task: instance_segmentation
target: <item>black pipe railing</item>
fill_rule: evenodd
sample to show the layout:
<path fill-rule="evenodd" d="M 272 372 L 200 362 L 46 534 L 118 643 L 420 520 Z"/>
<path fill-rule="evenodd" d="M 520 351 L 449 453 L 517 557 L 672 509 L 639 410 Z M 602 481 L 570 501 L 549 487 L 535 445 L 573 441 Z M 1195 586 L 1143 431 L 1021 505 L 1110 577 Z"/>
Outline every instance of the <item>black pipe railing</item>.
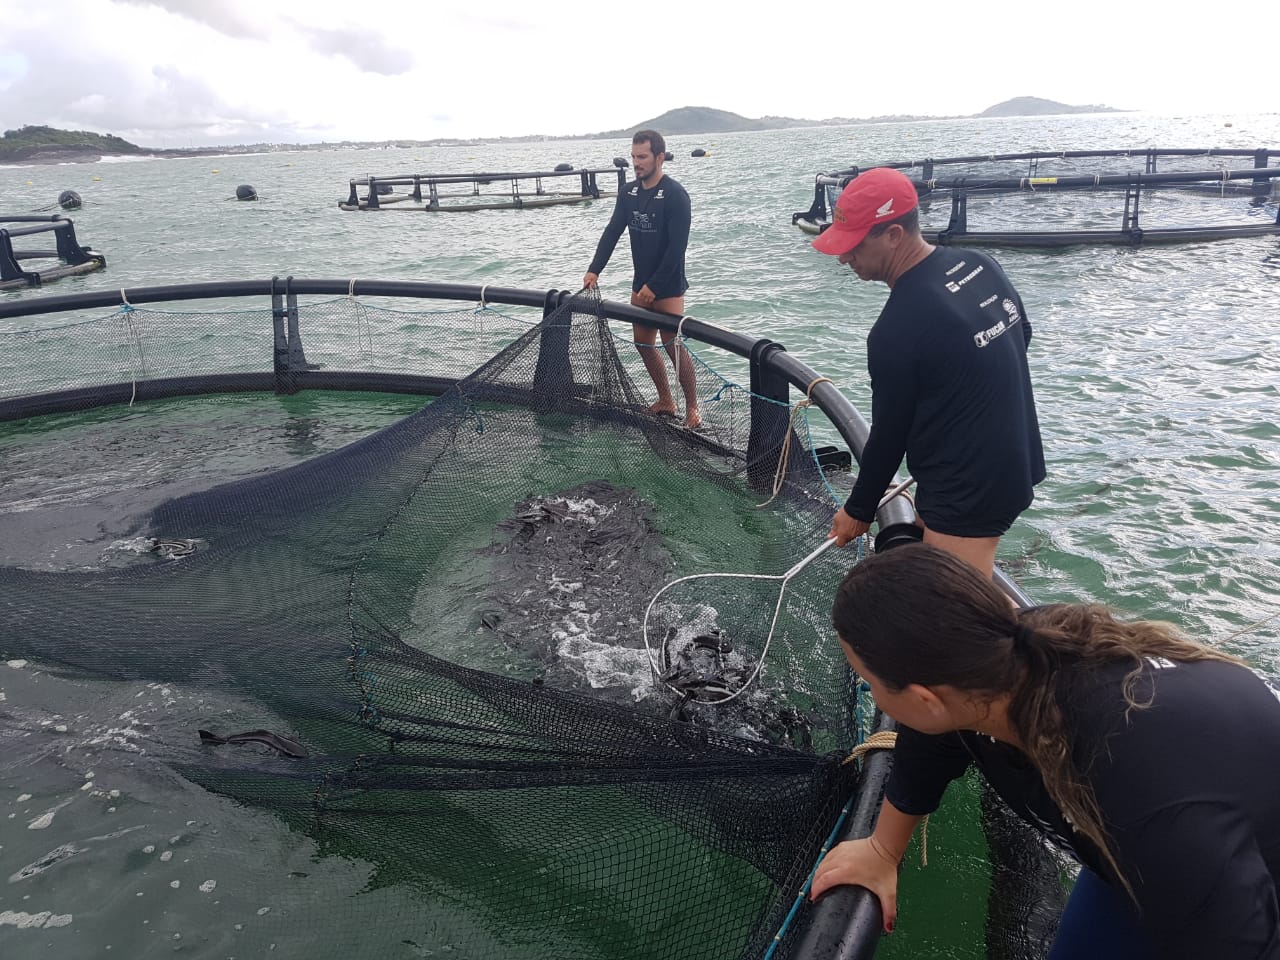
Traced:
<path fill-rule="evenodd" d="M 1249 168 L 1161 173 L 1150 172 L 1114 174 L 1054 176 L 932 178 L 931 161 L 924 163 L 924 178 L 912 181 L 923 203 L 949 190 L 952 209 L 946 226 L 936 231 L 922 231 L 928 241 L 944 244 L 965 242 L 1031 247 L 1060 246 L 1103 242 L 1132 244 L 1197 241 L 1280 234 L 1280 204 L 1272 221 L 1143 229 L 1140 222 L 1142 191 L 1156 188 L 1197 186 L 1200 190 L 1225 189 L 1227 184 L 1246 180 L 1255 203 L 1280 190 L 1280 168 L 1261 165 Z M 1126 197 L 1120 225 L 1114 229 L 1069 229 L 972 231 L 968 221 L 968 202 L 971 195 L 989 197 L 996 194 L 1064 192 L 1123 188 Z M 860 171 L 856 170 L 817 175 L 814 200 L 809 210 L 795 213 L 791 222 L 807 221 L 811 229 L 824 229 L 828 213 L 828 190 L 838 191 L 854 180 Z M 1262 163 L 1268 159 L 1269 151 L 1237 151 Z M 883 165 L 905 169 L 913 163 Z M 956 158 L 953 162 L 975 158 Z"/>
<path fill-rule="evenodd" d="M 940 166 L 1023 160 L 1030 161 L 1029 170 L 1035 172 L 1041 160 L 1062 160 L 1124 158 L 1134 158 L 1143 160 L 1145 174 L 1157 172 L 1160 158 L 1195 157 L 1252 158 L 1255 168 L 1266 168 L 1271 158 L 1280 156 L 1280 151 L 1263 148 L 1152 148 L 1050 151 L 1034 151 L 911 160 L 870 164 L 862 167 L 854 166 L 818 176 L 836 178 L 845 177 L 847 182 L 861 172 L 874 167 L 884 167 L 901 170 L 923 169 L 923 180 L 933 179 L 933 170 Z"/>

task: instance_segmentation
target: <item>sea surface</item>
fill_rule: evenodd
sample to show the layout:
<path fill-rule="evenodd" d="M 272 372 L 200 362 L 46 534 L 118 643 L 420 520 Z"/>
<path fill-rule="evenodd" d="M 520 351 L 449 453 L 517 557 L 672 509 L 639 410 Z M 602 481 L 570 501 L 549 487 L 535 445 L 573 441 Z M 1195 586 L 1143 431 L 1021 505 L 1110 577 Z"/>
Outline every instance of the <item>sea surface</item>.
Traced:
<path fill-rule="evenodd" d="M 1100 601 L 1133 616 L 1172 620 L 1196 639 L 1221 644 L 1271 676 L 1280 676 L 1280 470 L 1280 237 L 1165 246 L 993 251 L 1022 295 L 1035 332 L 1029 354 L 1049 472 L 1032 505 L 1003 541 L 998 560 L 1036 601 Z M 626 141 L 564 140 L 405 149 L 306 151 L 0 168 L 0 209 L 22 214 L 52 205 L 62 189 L 80 192 L 86 206 L 72 213 L 79 241 L 107 255 L 108 269 L 37 290 L 0 293 L 0 302 L 87 291 L 202 281 L 281 277 L 405 279 L 576 291 L 613 201 L 544 209 L 443 214 L 340 211 L 350 177 L 385 175 L 608 166 L 630 149 Z M 1017 151 L 1189 147 L 1280 148 L 1280 115 L 1223 115 L 1204 116 L 1102 115 L 939 121 L 674 137 L 667 172 L 688 187 L 693 203 L 686 310 L 692 317 L 779 341 L 869 412 L 864 339 L 888 292 L 813 251 L 790 217 L 810 206 L 815 173 L 880 162 Z M 30 787 L 30 773 L 0 764 L 0 878 L 0 939 L 31 955 L 81 903 L 59 902 L 37 931 L 12 875 L 29 860 L 12 854 L 31 824 L 62 809 Z M 327 400 L 294 400 L 329 425 L 307 435 L 303 455 L 321 451 L 408 409 L 390 400 L 367 421 L 345 421 Z M 166 827 L 147 830 L 147 858 L 197 842 L 200 827 L 174 807 Z M 152 712 L 200 712 L 186 692 L 142 685 L 127 693 Z M 601 281 L 606 298 L 626 300 L 630 275 L 624 240 Z M 0 664 L 0 687 L 11 704 L 41 685 L 28 669 Z M 1033 202 L 983 211 L 993 224 L 1033 228 L 1039 207 Z M 139 841 L 113 832 L 104 822 L 78 829 L 80 847 Z M 1119 209 L 1083 194 L 1099 226 L 1119 226 Z M 69 777 L 66 792 L 95 789 L 94 769 L 43 774 Z M 276 463 L 280 445 L 265 438 L 259 451 L 237 446 L 235 456 Z M 1152 217 L 1186 214 L 1176 197 L 1162 196 L 1151 204 Z M 238 826 L 248 835 L 276 836 L 255 814 Z M 253 204 L 232 200 L 239 184 L 252 184 L 263 199 Z M 40 317 L 0 323 L 0 331 L 54 322 Z M 218 425 L 196 405 L 187 415 L 215 434 Z M 247 900 L 234 908 L 251 921 L 263 904 Z M 159 868 L 152 875 L 157 893 L 173 884 Z M 1246 214 L 1275 218 L 1275 200 Z M 214 877 L 173 875 L 191 888 Z M 147 784 L 168 799 L 179 786 Z"/>

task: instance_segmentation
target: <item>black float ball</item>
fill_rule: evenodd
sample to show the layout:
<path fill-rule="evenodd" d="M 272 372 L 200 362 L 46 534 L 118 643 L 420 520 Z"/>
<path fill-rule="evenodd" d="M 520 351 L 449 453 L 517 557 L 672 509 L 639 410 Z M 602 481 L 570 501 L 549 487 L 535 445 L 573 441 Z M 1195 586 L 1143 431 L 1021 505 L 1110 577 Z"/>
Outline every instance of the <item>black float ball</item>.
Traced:
<path fill-rule="evenodd" d="M 574 169 L 573 165 L 566 162 L 558 163 L 554 168 L 554 171 L 559 172 L 566 172 L 571 171 Z"/>
<path fill-rule="evenodd" d="M 82 205 L 82 199 L 77 192 L 70 190 L 63 190 L 58 197 L 58 203 L 61 208 L 65 210 L 79 209 Z"/>
<path fill-rule="evenodd" d="M 615 157 L 612 162 L 614 166 L 620 169 L 625 169 L 629 167 L 629 163 L 624 157 Z"/>
<path fill-rule="evenodd" d="M 254 201 L 258 200 L 258 196 L 254 187 L 250 185 L 243 184 L 236 187 L 236 199 L 242 201 Z"/>
<path fill-rule="evenodd" d="M 664 160 L 668 162 L 674 159 L 673 155 L 671 151 L 666 151 L 664 155 Z"/>
<path fill-rule="evenodd" d="M 702 148 L 695 148 L 691 153 L 691 157 L 697 158 L 706 156 L 707 152 Z"/>

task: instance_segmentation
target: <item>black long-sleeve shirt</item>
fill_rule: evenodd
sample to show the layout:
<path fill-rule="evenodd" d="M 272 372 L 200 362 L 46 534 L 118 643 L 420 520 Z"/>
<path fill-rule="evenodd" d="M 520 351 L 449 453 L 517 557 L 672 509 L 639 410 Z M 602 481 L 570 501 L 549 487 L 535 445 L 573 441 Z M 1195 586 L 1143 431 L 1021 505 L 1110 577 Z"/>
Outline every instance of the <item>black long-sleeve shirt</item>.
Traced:
<path fill-rule="evenodd" d="M 689 286 L 685 276 L 685 258 L 691 223 L 691 206 L 688 194 L 679 182 L 664 174 L 653 188 L 646 189 L 639 180 L 628 183 L 619 194 L 612 216 L 601 237 L 588 272 L 599 274 L 607 264 L 624 229 L 629 231 L 634 271 L 632 289 L 638 291 L 647 284 L 657 299 L 682 296 Z"/>
<path fill-rule="evenodd" d="M 877 504 L 906 453 L 908 469 L 917 482 L 916 508 L 931 530 L 955 536 L 999 536 L 1032 501 L 1032 488 L 1046 473 L 1026 354 L 1032 331 L 1022 301 L 995 260 L 974 250 L 940 247 L 898 279 L 867 339 L 867 360 L 872 388 L 872 422 L 856 482 L 844 509 L 854 518 L 871 522 Z"/>
<path fill-rule="evenodd" d="M 1093 790 L 1116 858 L 1135 892 L 1140 922 L 1166 960 L 1277 960 L 1280 956 L 1280 914 L 1276 902 L 1280 879 L 1280 695 L 1249 670 L 1229 663 L 1213 661 L 1176 664 L 1150 660 L 1136 690 L 1139 703 L 1154 693 L 1151 707 L 1126 713 L 1120 685 L 1131 664 L 1122 662 L 1080 675 L 1059 698 L 1074 765 Z M 1066 823 L 1025 753 L 972 731 L 932 736 L 901 727 L 886 795 L 891 805 L 907 814 L 924 815 L 936 810 L 947 785 L 974 762 L 1010 808 L 1127 896 L 1095 846 Z"/>

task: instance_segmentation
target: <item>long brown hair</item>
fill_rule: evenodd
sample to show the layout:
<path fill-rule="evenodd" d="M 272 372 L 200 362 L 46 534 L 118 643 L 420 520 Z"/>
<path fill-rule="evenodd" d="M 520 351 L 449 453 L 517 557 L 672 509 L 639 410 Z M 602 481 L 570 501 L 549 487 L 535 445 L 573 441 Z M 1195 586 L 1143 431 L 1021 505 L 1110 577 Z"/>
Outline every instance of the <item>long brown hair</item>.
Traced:
<path fill-rule="evenodd" d="M 1180 662 L 1237 659 L 1182 638 L 1171 624 L 1147 621 L 1122 622 L 1101 605 L 1061 604 L 1018 611 L 995 584 L 963 560 L 930 545 L 911 544 L 876 554 L 852 568 L 839 586 L 832 610 L 836 632 L 871 672 L 893 691 L 914 684 L 930 687 L 945 685 L 989 699 L 1009 695 L 1008 721 L 1039 771 L 1048 793 L 1075 830 L 1093 842 L 1131 896 L 1132 888 L 1120 869 L 1109 844 L 1094 793 L 1072 761 L 1072 744 L 1067 740 L 1059 694 L 1089 668 L 1114 661 L 1133 664 L 1121 685 L 1127 712 L 1151 706 L 1150 695 L 1141 700 L 1136 687 L 1148 657 Z"/>

